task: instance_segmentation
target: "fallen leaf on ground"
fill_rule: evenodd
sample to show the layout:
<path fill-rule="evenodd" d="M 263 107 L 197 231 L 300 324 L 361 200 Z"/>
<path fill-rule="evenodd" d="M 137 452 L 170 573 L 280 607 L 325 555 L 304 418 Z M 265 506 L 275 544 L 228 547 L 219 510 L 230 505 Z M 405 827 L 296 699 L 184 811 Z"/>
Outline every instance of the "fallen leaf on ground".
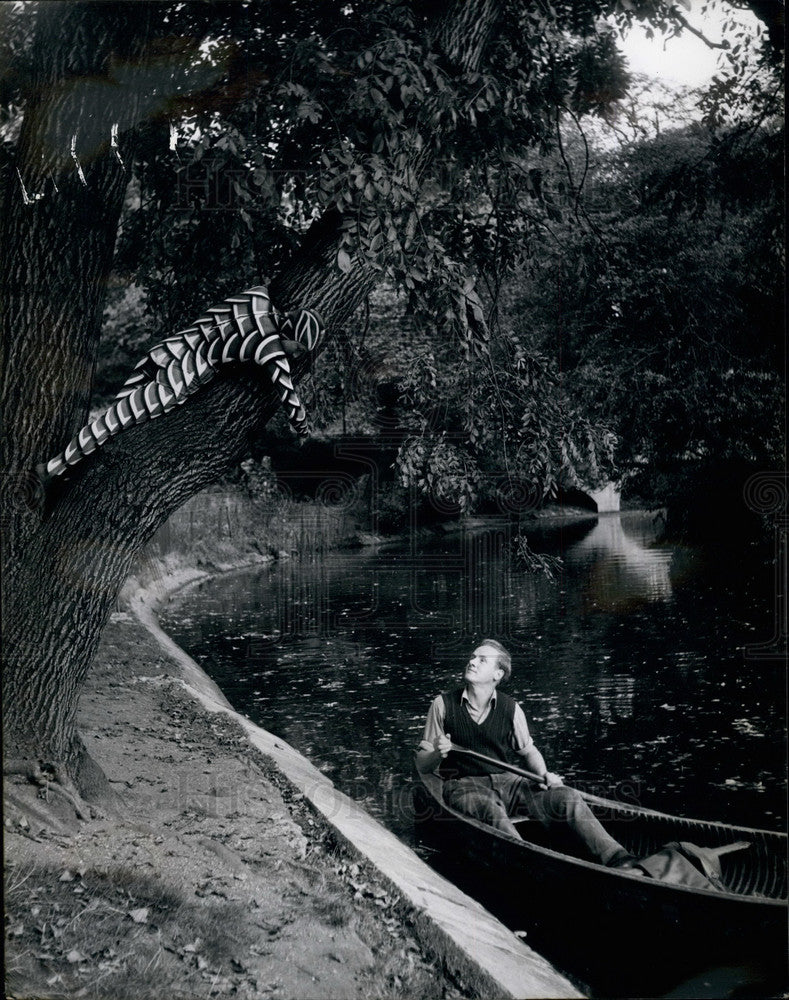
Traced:
<path fill-rule="evenodd" d="M 149 909 L 146 907 L 130 910 L 128 914 L 135 923 L 147 923 L 148 921 Z"/>

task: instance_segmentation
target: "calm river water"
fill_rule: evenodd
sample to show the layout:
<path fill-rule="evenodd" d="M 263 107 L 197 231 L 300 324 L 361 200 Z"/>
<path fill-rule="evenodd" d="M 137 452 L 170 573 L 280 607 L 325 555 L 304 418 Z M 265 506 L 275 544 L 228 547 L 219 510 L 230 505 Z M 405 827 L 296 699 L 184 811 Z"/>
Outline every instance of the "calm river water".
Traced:
<path fill-rule="evenodd" d="M 785 677 L 782 663 L 745 656 L 744 648 L 772 635 L 770 569 L 747 572 L 722 556 L 661 544 L 654 516 L 632 511 L 544 529 L 529 538 L 535 550 L 563 555 L 565 565 L 557 583 L 518 570 L 509 558 L 508 526 L 494 522 L 484 531 L 466 532 L 427 549 L 404 545 L 399 550 L 320 553 L 214 579 L 180 594 L 162 613 L 163 626 L 216 680 L 236 708 L 296 747 L 399 836 L 414 845 L 411 798 L 413 755 L 431 698 L 458 681 L 469 649 L 484 637 L 500 638 L 513 652 L 513 675 L 507 690 L 521 701 L 549 767 L 575 786 L 610 797 L 624 795 L 661 811 L 781 830 L 786 820 Z"/>

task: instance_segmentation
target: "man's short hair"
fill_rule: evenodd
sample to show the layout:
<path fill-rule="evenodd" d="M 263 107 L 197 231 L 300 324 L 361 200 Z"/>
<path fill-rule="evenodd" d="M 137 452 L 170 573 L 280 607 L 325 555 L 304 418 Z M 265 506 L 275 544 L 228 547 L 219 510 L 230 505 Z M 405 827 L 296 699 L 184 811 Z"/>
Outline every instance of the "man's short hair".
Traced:
<path fill-rule="evenodd" d="M 490 639 L 484 639 L 481 645 L 489 646 L 495 649 L 498 653 L 497 662 L 497 666 L 504 671 L 504 675 L 501 681 L 508 681 L 511 675 L 511 656 L 507 649 L 500 643 L 496 640 Z"/>

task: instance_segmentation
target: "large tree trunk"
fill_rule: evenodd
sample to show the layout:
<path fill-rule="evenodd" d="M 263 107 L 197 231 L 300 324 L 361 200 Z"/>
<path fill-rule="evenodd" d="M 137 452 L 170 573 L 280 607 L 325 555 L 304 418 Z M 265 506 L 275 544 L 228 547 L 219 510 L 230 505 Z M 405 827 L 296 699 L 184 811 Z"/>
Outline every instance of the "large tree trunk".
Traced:
<path fill-rule="evenodd" d="M 124 155 L 130 158 L 129 127 L 138 120 L 143 95 L 131 85 L 112 86 L 110 74 L 124 64 L 133 69 L 143 61 L 152 11 L 149 4 L 128 5 L 41 4 L 31 58 L 32 77 L 14 163 L 4 163 L 2 200 L 0 284 L 3 306 L 3 345 L 7 352 L 2 365 L 4 418 L 2 468 L 24 476 L 41 457 L 79 428 L 86 414 L 100 329 L 106 283 L 111 267 L 120 214 L 128 176 L 116 156 L 109 153 L 112 125 L 125 126 Z"/>
<path fill-rule="evenodd" d="M 127 430 L 77 466 L 68 479 L 55 481 L 45 501 L 33 469 L 57 453 L 84 422 L 104 296 L 126 181 L 122 167 L 108 144 L 113 120 L 130 129 L 140 119 L 142 98 L 127 87 L 114 106 L 100 86 L 118 60 L 143 60 L 157 4 L 70 4 L 45 6 L 36 47 L 36 81 L 26 110 L 17 163 L 29 195 L 46 189 L 43 199 L 24 205 L 16 173 L 5 173 L 2 281 L 8 355 L 3 364 L 4 479 L 3 484 L 3 683 L 5 752 L 8 758 L 62 762 L 84 795 L 97 798 L 105 788 L 74 727 L 78 698 L 105 622 L 133 560 L 159 525 L 190 496 L 227 473 L 249 452 L 250 435 L 259 435 L 278 404 L 271 388 L 254 373 L 218 377 L 205 390 L 165 417 Z M 335 268 L 340 217 L 328 216 L 311 228 L 295 260 L 272 283 L 273 300 L 282 308 L 318 308 L 331 331 L 345 326 L 378 278 L 359 262 L 347 275 Z M 460 1 L 447 7 L 436 33 L 451 63 L 475 67 L 497 9 L 494 0 Z M 71 138 L 75 133 L 86 182 L 82 182 L 70 157 Z M 468 31 L 469 7 L 480 13 Z M 58 178 L 55 193 L 49 174 Z"/>
<path fill-rule="evenodd" d="M 144 58 L 153 8 L 144 2 L 132 13 L 129 6 L 53 3 L 40 6 L 31 53 L 30 79 L 15 160 L 3 165 L 0 295 L 3 307 L 2 410 L 2 479 L 1 486 L 4 671 L 3 692 L 9 726 L 6 756 L 48 757 L 73 742 L 73 707 L 82 675 L 68 672 L 68 652 L 58 648 L 64 626 L 50 630 L 53 606 L 70 602 L 56 568 L 58 542 L 42 563 L 39 552 L 46 547 L 50 528 L 43 523 L 42 494 L 34 467 L 63 444 L 85 419 L 98 343 L 106 282 L 110 270 L 127 177 L 117 157 L 109 151 L 112 123 L 126 130 L 122 154 L 130 158 L 129 127 L 139 119 L 142 94 L 132 86 L 112 87 L 109 74 L 121 66 L 134 67 Z M 59 548 L 61 576 L 70 540 L 63 537 Z M 37 668 L 48 659 L 59 664 L 55 673 Z"/>

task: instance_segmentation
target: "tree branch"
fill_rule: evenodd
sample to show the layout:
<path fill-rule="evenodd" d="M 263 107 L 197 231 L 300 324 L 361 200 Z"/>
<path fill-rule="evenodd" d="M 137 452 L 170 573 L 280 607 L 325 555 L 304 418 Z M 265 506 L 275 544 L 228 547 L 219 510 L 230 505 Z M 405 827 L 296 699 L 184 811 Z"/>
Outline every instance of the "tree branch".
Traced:
<path fill-rule="evenodd" d="M 728 50 L 730 46 L 729 42 L 725 39 L 720 42 L 715 42 L 709 39 L 698 29 L 693 26 L 684 16 L 680 11 L 675 8 L 672 11 L 672 16 L 686 29 L 701 40 L 706 45 L 712 49 Z"/>

